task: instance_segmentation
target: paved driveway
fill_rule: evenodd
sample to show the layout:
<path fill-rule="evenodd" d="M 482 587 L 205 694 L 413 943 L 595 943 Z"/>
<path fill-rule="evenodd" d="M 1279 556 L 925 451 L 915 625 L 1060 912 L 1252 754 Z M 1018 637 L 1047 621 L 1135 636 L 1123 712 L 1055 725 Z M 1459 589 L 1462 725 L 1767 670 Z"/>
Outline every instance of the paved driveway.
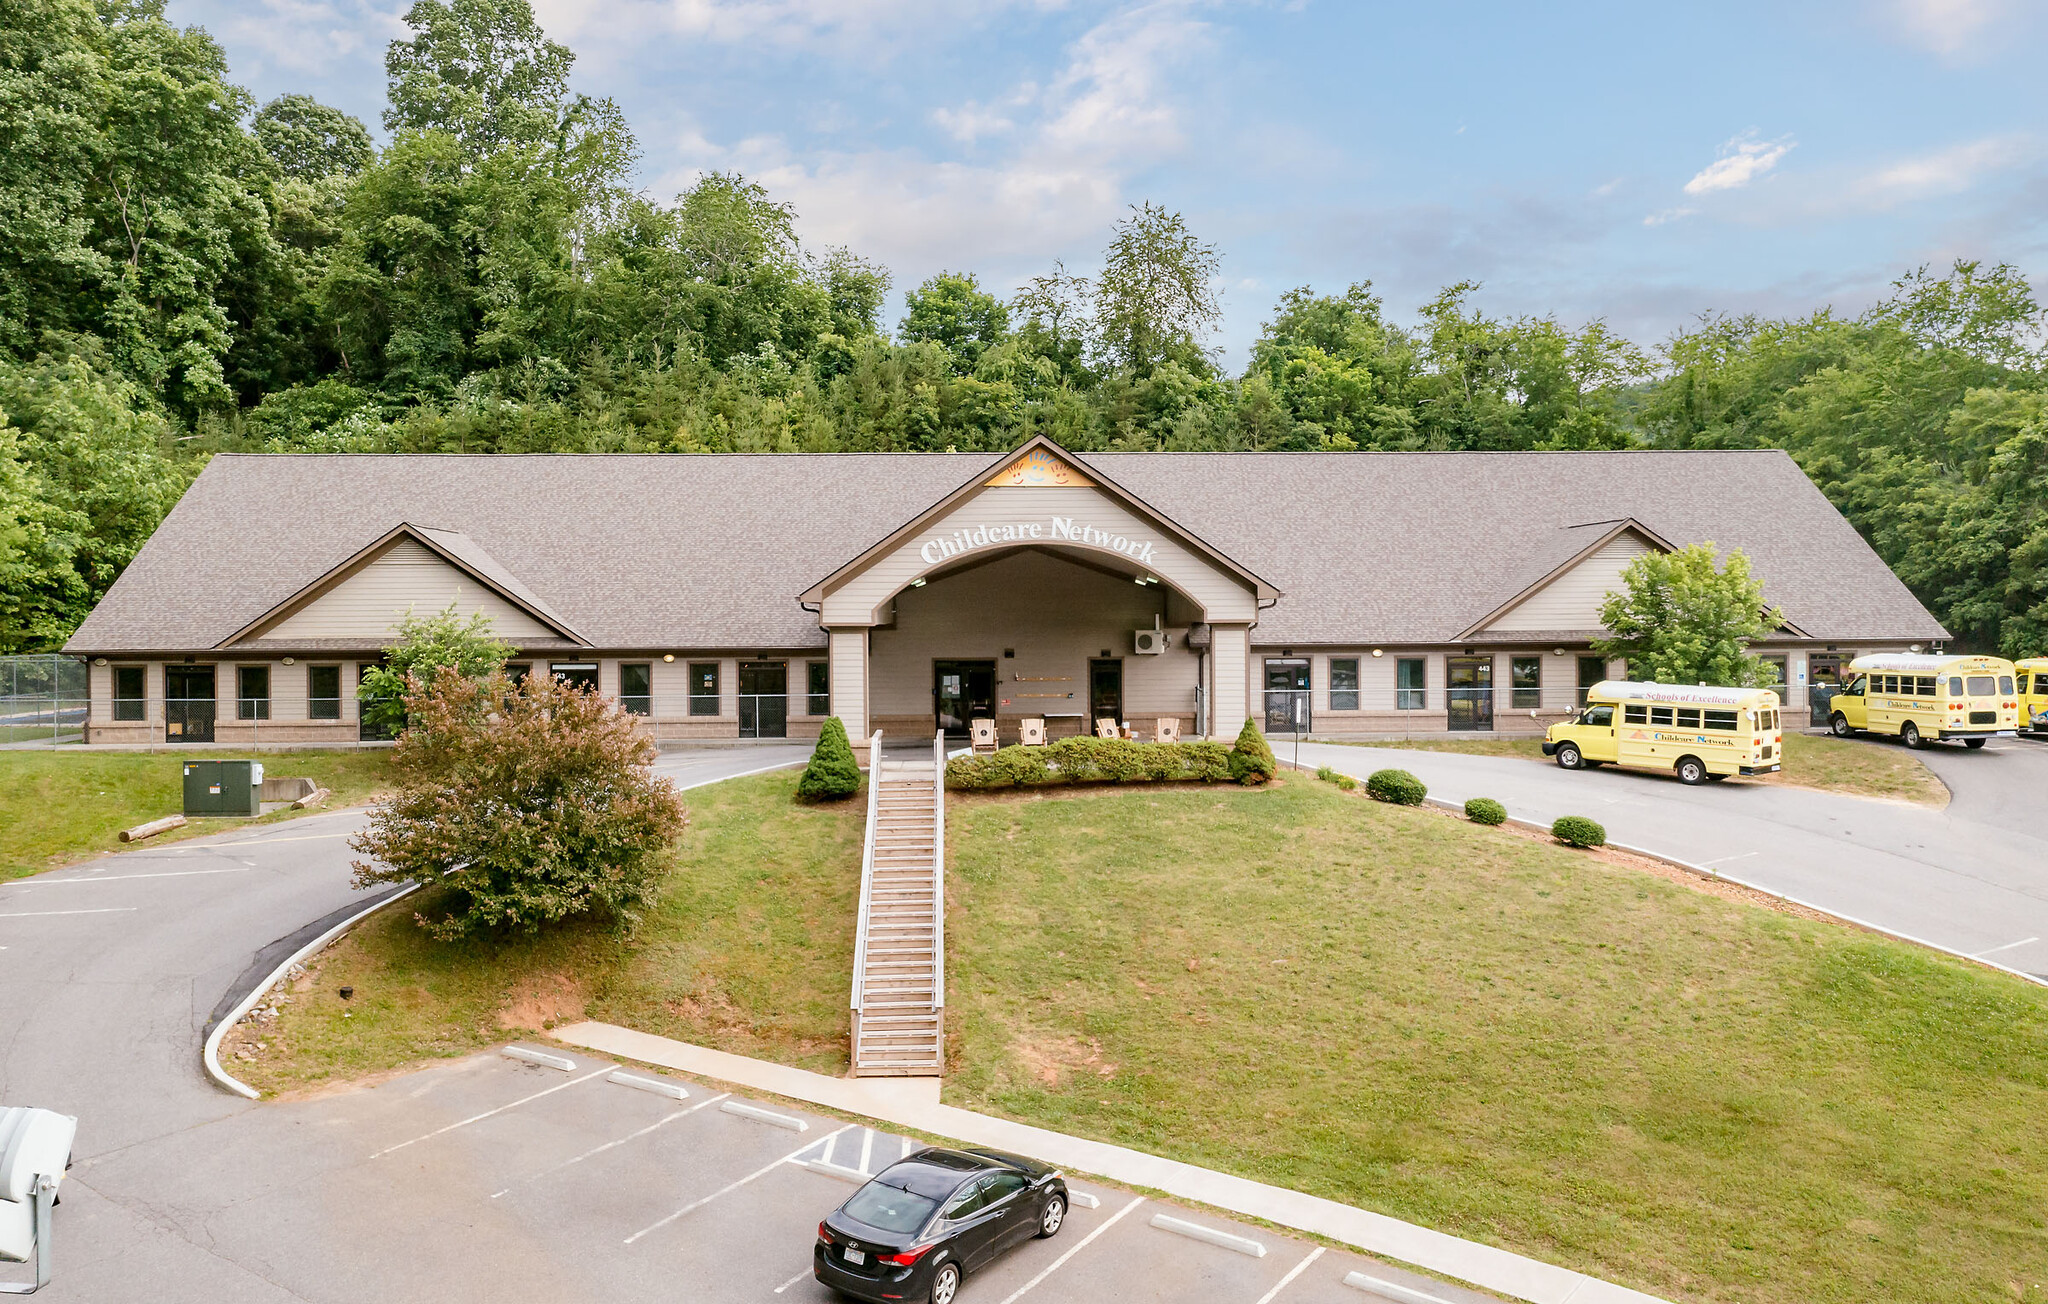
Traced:
<path fill-rule="evenodd" d="M 2025 740 L 1997 740 L 1979 752 L 1943 745 L 1924 753 L 1957 796 L 1947 810 L 1736 780 L 1690 789 L 1668 776 L 1615 769 L 1572 772 L 1522 759 L 1312 743 L 1300 746 L 1301 763 L 1310 770 L 1322 764 L 1360 778 L 1381 767 L 1407 768 L 1425 781 L 1434 796 L 1459 801 L 1484 795 L 1502 801 L 1514 816 L 1547 822 L 1562 814 L 1589 815 L 1605 825 L 1611 839 L 1686 860 L 1847 917 L 2048 979 L 2048 820 L 2028 818 L 2021 802 L 2048 789 L 2048 748 Z M 1293 743 L 1276 739 L 1275 754 L 1291 760 Z"/>

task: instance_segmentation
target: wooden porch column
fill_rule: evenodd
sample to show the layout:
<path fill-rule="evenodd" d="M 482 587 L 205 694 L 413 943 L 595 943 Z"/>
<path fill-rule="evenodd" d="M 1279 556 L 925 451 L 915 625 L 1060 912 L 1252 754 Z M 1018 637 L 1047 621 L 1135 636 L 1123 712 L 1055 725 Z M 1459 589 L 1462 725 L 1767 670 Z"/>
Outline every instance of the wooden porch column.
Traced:
<path fill-rule="evenodd" d="M 868 699 L 868 674 L 869 630 L 865 625 L 828 628 L 828 652 L 830 684 L 830 712 L 841 720 L 858 754 L 862 755 L 870 733 Z"/>
<path fill-rule="evenodd" d="M 1249 625 L 1212 625 L 1212 639 L 1209 658 L 1210 737 L 1233 740 L 1251 712 L 1249 701 Z"/>

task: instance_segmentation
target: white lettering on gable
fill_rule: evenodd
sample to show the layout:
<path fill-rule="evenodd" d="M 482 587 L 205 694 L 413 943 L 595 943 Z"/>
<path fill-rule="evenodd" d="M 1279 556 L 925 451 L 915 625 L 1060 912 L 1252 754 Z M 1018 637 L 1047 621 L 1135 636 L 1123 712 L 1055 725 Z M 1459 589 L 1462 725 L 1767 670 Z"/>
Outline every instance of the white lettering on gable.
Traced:
<path fill-rule="evenodd" d="M 928 539 L 919 546 L 918 555 L 926 565 L 934 565 L 963 553 L 996 545 L 1046 538 L 1076 542 L 1120 553 L 1148 565 L 1155 557 L 1155 543 L 1110 533 L 1063 516 L 1051 516 L 1048 523 L 993 523 L 964 528 Z"/>

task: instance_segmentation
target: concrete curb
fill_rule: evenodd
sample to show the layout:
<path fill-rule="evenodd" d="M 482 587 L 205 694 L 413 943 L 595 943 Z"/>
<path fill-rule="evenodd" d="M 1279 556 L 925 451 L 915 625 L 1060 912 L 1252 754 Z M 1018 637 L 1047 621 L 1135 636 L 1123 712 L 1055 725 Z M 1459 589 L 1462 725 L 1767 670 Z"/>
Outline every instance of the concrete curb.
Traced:
<path fill-rule="evenodd" d="M 412 893 L 419 885 L 408 884 L 358 909 L 290 954 L 249 990 L 221 1017 L 216 1020 L 203 1046 L 202 1060 L 207 1075 L 222 1088 L 251 1100 L 259 1099 L 261 1093 L 225 1072 L 218 1059 L 219 1047 L 225 1036 L 292 968 L 323 949 L 365 917 Z"/>
<path fill-rule="evenodd" d="M 566 1045 L 693 1074 L 725 1084 L 891 1124 L 956 1142 L 1033 1155 L 1072 1174 L 1085 1174 L 1320 1236 L 1531 1304 L 1666 1304 L 1653 1296 L 1571 1270 L 1334 1201 L 1118 1146 L 1060 1133 L 918 1098 L 893 1085 L 906 1079 L 830 1077 L 598 1022 L 586 1022 L 555 1029 L 551 1035 Z"/>
<path fill-rule="evenodd" d="M 1150 1227 L 1211 1244 L 1256 1258 L 1264 1258 L 1267 1252 L 1264 1244 L 1256 1240 L 1211 1228 L 1163 1213 L 1157 1213 L 1150 1220 Z"/>

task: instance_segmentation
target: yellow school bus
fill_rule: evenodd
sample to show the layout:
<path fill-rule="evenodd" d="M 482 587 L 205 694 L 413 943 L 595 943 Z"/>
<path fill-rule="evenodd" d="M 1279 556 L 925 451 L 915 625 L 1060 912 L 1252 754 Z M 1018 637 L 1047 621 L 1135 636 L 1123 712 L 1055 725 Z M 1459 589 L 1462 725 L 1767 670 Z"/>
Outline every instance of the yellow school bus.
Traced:
<path fill-rule="evenodd" d="M 1606 764 L 1671 771 L 1686 784 L 1780 771 L 1782 763 L 1780 700 L 1775 692 L 1764 689 L 1616 681 L 1602 681 L 1587 691 L 1587 704 L 1574 719 L 1551 726 L 1541 749 L 1564 769 L 1579 770 Z"/>
<path fill-rule="evenodd" d="M 1830 700 L 1831 732 L 1845 738 L 1859 731 L 1898 736 L 1908 747 L 1918 748 L 1928 739 L 1961 738 L 1969 748 L 1981 748 L 1991 736 L 2014 737 L 2020 717 L 2014 663 L 1997 657 L 1938 654 L 1872 654 L 1854 659 L 1848 669 L 1848 686 Z"/>
<path fill-rule="evenodd" d="M 2039 734 L 2048 734 L 2048 657 L 2016 661 L 2018 707 L 2018 727 L 2023 731 Z"/>

